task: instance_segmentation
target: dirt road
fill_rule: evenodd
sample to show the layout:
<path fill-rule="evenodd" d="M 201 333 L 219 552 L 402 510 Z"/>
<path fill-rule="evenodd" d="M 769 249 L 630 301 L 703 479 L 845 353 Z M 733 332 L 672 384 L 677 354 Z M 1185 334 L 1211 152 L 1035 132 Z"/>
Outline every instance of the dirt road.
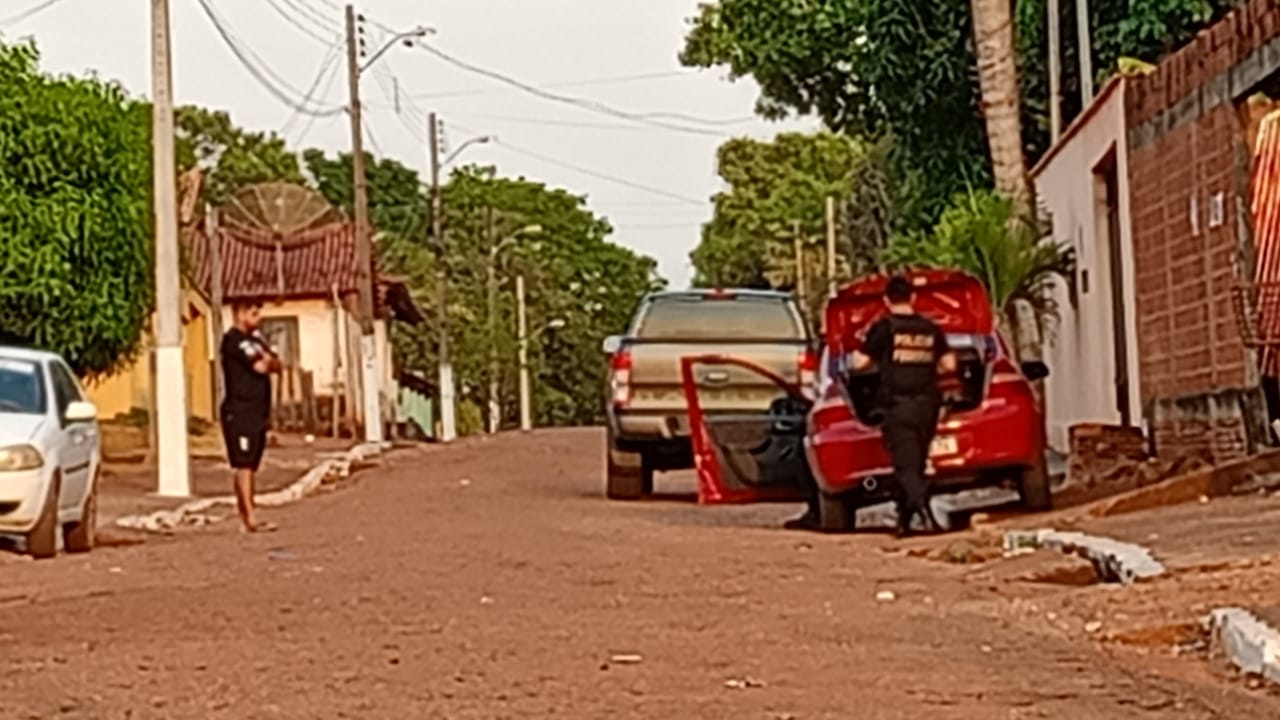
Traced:
<path fill-rule="evenodd" d="M 1274 700 L 1210 676 L 1176 678 L 1106 655 L 1082 636 L 1030 621 L 1008 596 L 965 579 L 963 567 L 903 557 L 884 536 L 818 537 L 774 529 L 793 508 L 706 509 L 674 500 L 620 506 L 599 499 L 601 433 L 585 430 L 503 437 L 454 447 L 399 451 L 345 489 L 270 515 L 284 527 L 272 536 L 242 536 L 228 523 L 134 546 L 40 564 L 0 555 L 0 718 L 299 718 L 651 718 L 984 720 L 988 718 L 1259 718 L 1280 716 Z"/>

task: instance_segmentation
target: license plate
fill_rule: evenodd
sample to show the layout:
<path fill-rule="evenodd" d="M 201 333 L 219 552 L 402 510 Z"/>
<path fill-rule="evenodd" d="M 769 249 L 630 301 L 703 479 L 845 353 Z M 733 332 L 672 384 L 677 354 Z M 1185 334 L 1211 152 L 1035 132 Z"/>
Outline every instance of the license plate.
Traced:
<path fill-rule="evenodd" d="M 955 455 L 958 451 L 958 446 L 957 439 L 953 436 L 939 436 L 934 439 L 931 445 L 930 452 L 931 457 Z"/>

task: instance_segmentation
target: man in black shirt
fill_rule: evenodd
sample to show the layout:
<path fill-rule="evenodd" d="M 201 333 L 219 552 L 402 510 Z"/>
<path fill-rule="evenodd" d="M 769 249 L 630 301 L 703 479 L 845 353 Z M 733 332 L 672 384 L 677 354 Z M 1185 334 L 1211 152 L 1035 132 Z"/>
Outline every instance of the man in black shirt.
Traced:
<path fill-rule="evenodd" d="M 937 525 L 930 510 L 926 471 L 929 453 L 939 418 L 942 397 L 939 385 L 939 372 L 955 372 L 955 359 L 948 349 L 946 336 L 936 324 L 914 311 L 914 289 L 905 277 L 892 277 L 887 284 L 886 297 L 890 312 L 868 330 L 861 351 L 854 353 L 853 366 L 857 372 L 875 366 L 880 372 L 879 405 L 885 415 L 881 433 L 891 456 L 898 487 L 898 512 L 899 532 L 904 535 L 911 533 L 913 521 L 919 516 L 927 530 L 937 530 Z"/>
<path fill-rule="evenodd" d="M 275 530 L 274 525 L 256 522 L 254 515 L 254 480 L 265 449 L 271 409 L 271 374 L 280 370 L 279 359 L 258 331 L 261 321 L 261 305 L 248 302 L 238 302 L 233 305 L 233 327 L 227 331 L 221 342 L 220 355 L 223 368 L 225 397 L 221 409 L 221 421 L 229 462 L 235 473 L 234 483 L 238 509 L 245 530 L 251 532 Z"/>

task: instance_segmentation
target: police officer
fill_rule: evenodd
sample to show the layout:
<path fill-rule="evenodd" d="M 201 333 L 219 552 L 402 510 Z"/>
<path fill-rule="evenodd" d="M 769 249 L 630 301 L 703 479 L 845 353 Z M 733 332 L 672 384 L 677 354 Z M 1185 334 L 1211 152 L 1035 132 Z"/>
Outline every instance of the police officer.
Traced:
<path fill-rule="evenodd" d="M 918 517 L 927 531 L 939 529 L 929 507 L 929 496 L 926 472 L 929 450 L 935 434 L 942 402 L 938 373 L 955 372 L 955 359 L 948 349 L 946 336 L 938 326 L 915 311 L 913 286 L 905 277 L 896 276 L 889 279 L 885 290 L 889 314 L 874 324 L 868 331 L 861 349 L 852 355 L 854 371 L 864 371 L 874 366 L 880 373 L 878 404 L 884 415 L 882 433 L 898 485 L 898 528 L 901 535 L 910 534 Z"/>

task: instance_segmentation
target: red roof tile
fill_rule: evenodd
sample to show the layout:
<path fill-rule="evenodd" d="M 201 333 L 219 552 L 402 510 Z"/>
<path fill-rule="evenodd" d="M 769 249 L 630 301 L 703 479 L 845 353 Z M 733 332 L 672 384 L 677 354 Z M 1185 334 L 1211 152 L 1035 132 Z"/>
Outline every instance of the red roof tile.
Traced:
<path fill-rule="evenodd" d="M 335 284 L 340 294 L 357 291 L 357 266 L 353 227 L 341 222 L 290 236 L 282 236 L 241 228 L 220 228 L 218 232 L 221 250 L 223 295 L 226 300 L 331 297 Z M 205 294 L 211 294 L 212 276 L 208 236 L 202 224 L 188 232 L 186 238 L 189 266 L 194 282 Z"/>

